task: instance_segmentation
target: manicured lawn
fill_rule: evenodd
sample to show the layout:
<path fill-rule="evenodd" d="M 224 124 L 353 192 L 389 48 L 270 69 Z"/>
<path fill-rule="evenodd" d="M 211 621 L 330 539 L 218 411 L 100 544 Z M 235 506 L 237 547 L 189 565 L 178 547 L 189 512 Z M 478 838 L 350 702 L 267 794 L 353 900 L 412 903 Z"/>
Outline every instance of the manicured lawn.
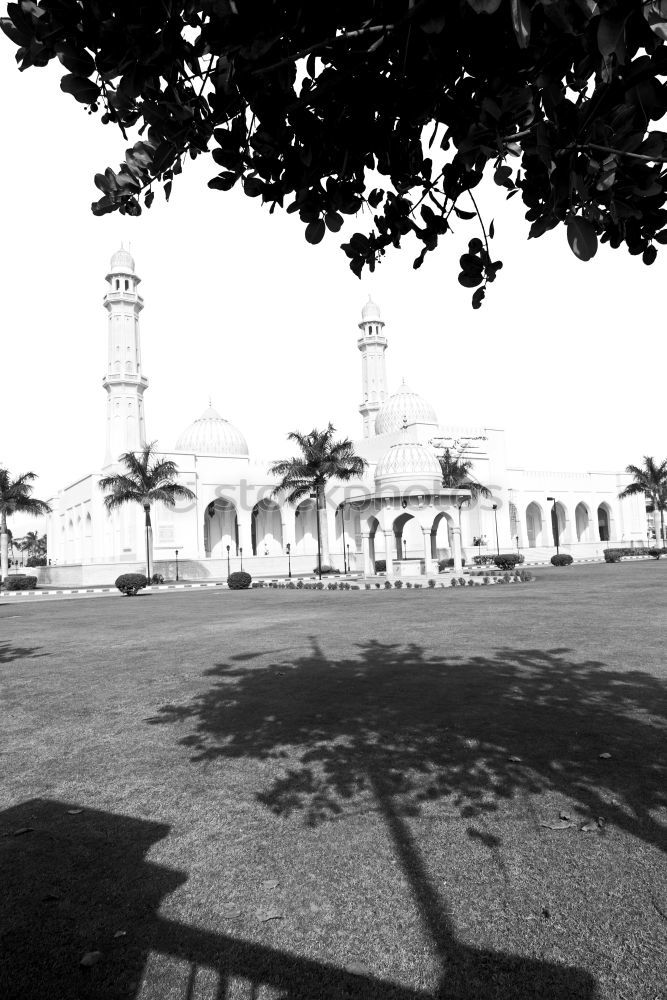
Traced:
<path fill-rule="evenodd" d="M 377 998 L 464 1000 L 662 1000 L 667 994 L 667 670 L 665 659 L 667 561 L 536 570 L 536 584 L 459 590 L 368 592 L 203 591 L 34 603 L 0 602 L 0 997 L 4 1000 L 145 1000 Z M 78 965 L 85 952 L 103 954 L 90 969 Z"/>

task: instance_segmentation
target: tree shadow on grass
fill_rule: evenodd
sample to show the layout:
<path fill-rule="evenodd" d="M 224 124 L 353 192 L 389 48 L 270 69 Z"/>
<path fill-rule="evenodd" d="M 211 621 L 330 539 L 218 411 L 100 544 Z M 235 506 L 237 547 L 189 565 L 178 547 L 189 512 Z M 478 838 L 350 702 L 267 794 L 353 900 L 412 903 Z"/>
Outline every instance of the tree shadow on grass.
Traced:
<path fill-rule="evenodd" d="M 10 664 L 16 660 L 26 658 L 33 658 L 46 654 L 40 654 L 37 647 L 19 647 L 8 641 L 0 641 L 0 666 Z"/>
<path fill-rule="evenodd" d="M 268 987 L 275 1000 L 425 1000 L 432 995 L 407 988 L 223 934 L 209 932 L 164 918 L 158 911 L 165 898 L 185 883 L 187 874 L 148 861 L 145 854 L 170 831 L 166 825 L 39 798 L 0 812 L 0 867 L 4 875 L 0 897 L 0 996 L 5 1000 L 122 1000 L 168 996 L 180 1000 L 221 1000 L 229 997 L 265 995 L 261 988 Z M 475 1000 L 533 997 L 562 1000 L 593 998 L 593 980 L 579 971 L 543 962 L 532 962 L 459 947 L 448 985 L 436 995 L 443 998 Z M 94 966 L 81 967 L 81 958 L 92 951 L 102 953 Z"/>
<path fill-rule="evenodd" d="M 472 824 L 477 817 L 491 818 L 503 800 L 555 791 L 575 802 L 582 818 L 599 816 L 663 851 L 667 846 L 667 832 L 651 813 L 667 805 L 667 761 L 666 756 L 667 688 L 663 682 L 638 670 L 615 671 L 598 661 L 577 662 L 567 649 L 504 649 L 489 657 L 451 658 L 426 655 L 418 644 L 404 646 L 373 641 L 360 645 L 358 658 L 330 660 L 313 639 L 310 655 L 269 665 L 231 660 L 206 672 L 214 684 L 186 706 L 165 705 L 149 722 L 193 725 L 181 743 L 191 748 L 193 763 L 220 758 L 283 758 L 287 770 L 258 796 L 279 817 L 300 811 L 311 826 L 365 808 L 380 811 L 443 970 L 441 997 L 593 997 L 593 982 L 582 973 L 470 948 L 457 941 L 451 916 L 431 882 L 405 817 L 417 814 L 427 801 L 447 797 L 471 823 L 468 833 L 495 850 L 500 842 L 487 827 L 481 831 Z"/>

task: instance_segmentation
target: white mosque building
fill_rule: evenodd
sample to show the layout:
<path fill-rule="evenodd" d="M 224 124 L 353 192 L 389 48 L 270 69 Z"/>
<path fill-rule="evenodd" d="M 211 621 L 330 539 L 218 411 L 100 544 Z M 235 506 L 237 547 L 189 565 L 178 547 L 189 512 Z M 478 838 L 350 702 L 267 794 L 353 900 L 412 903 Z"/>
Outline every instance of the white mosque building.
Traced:
<path fill-rule="evenodd" d="M 646 542 L 646 514 L 642 496 L 620 501 L 617 495 L 629 479 L 623 473 L 530 471 L 506 465 L 504 430 L 442 424 L 434 407 L 404 383 L 390 392 L 385 361 L 388 342 L 379 309 L 370 299 L 363 309 L 356 344 L 361 356 L 361 439 L 354 441 L 355 451 L 369 462 L 364 477 L 355 483 L 332 484 L 327 499 L 322 562 L 372 573 L 377 560 L 385 560 L 387 573 L 437 573 L 437 559 L 453 558 L 457 569 L 463 557 L 520 549 L 528 562 L 544 560 L 555 552 L 555 541 L 576 558 L 601 556 L 607 543 L 628 545 Z M 194 492 L 196 500 L 170 509 L 160 505 L 152 511 L 154 570 L 174 578 L 177 558 L 182 579 L 222 578 L 242 565 L 254 576 L 313 572 L 317 559 L 316 517 L 312 499 L 295 506 L 273 496 L 274 481 L 266 463 L 254 461 L 242 431 L 210 406 L 182 432 L 171 451 L 160 452 L 177 463 L 180 481 Z M 117 468 L 121 453 L 141 449 L 147 439 L 144 400 L 148 382 L 141 363 L 139 279 L 131 253 L 122 249 L 112 256 L 104 304 L 108 317 L 107 359 L 103 385 L 107 395 L 104 467 L 66 486 L 52 499 L 47 531 L 49 565 L 40 571 L 41 582 L 68 585 L 112 582 L 121 572 L 144 571 L 144 511 L 132 505 L 108 515 L 98 481 Z M 474 462 L 474 478 L 491 489 L 492 498 L 475 500 L 464 490 L 443 490 L 438 454 L 445 448 Z"/>

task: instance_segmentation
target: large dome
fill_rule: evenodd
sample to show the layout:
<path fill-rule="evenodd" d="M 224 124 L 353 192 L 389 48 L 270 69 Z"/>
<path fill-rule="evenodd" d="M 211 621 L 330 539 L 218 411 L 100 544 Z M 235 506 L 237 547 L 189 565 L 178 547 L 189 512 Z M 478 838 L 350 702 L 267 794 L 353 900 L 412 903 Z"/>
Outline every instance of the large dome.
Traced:
<path fill-rule="evenodd" d="M 402 441 L 391 446 L 379 461 L 375 471 L 375 478 L 378 488 L 390 481 L 397 481 L 406 486 L 428 489 L 439 489 L 442 481 L 442 471 L 436 454 L 432 446 L 412 441 Z"/>
<path fill-rule="evenodd" d="M 182 433 L 176 443 L 175 450 L 200 455 L 211 455 L 221 457 L 248 457 L 248 445 L 243 435 L 233 424 L 221 417 L 213 407 L 209 406 L 207 410 Z"/>
<path fill-rule="evenodd" d="M 438 426 L 438 418 L 432 406 L 418 394 L 411 391 L 404 381 L 398 391 L 391 395 L 378 411 L 375 423 L 375 431 L 378 435 L 392 433 L 415 424 Z"/>

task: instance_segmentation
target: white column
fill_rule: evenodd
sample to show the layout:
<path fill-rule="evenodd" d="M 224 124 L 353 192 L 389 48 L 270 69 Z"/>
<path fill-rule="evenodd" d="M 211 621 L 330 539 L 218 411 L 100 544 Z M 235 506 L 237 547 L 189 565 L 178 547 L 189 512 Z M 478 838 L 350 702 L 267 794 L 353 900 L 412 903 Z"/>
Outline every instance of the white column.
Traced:
<path fill-rule="evenodd" d="M 394 547 L 394 541 L 395 537 L 392 529 L 384 531 L 385 545 L 385 550 L 386 570 L 387 574 L 393 574 Z"/>
<path fill-rule="evenodd" d="M 366 576 L 374 575 L 375 571 L 375 568 L 371 559 L 370 533 L 366 532 L 362 532 L 363 571 Z"/>
<path fill-rule="evenodd" d="M 454 572 L 459 575 L 462 571 L 462 561 L 461 538 L 461 530 L 459 526 L 452 526 L 451 529 L 453 557 L 454 561 Z"/>
<path fill-rule="evenodd" d="M 422 528 L 423 537 L 424 553 L 425 566 L 424 571 L 427 576 L 434 572 L 434 562 L 431 550 L 431 528 Z"/>

